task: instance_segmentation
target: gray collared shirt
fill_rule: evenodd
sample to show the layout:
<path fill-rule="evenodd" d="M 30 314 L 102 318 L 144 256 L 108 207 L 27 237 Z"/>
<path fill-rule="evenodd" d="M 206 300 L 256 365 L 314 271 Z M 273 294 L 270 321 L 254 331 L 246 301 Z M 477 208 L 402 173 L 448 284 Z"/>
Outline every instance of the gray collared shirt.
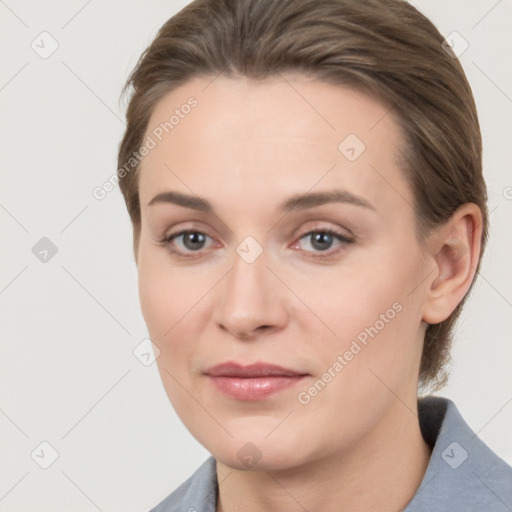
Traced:
<path fill-rule="evenodd" d="M 420 427 L 425 440 L 433 449 L 429 465 L 419 488 L 403 512 L 512 512 L 512 468 L 487 447 L 468 426 L 451 400 L 440 397 L 431 396 L 418 400 L 418 406 Z M 215 460 L 211 455 L 196 471 L 193 475 L 150 512 L 215 512 L 218 489 Z"/>

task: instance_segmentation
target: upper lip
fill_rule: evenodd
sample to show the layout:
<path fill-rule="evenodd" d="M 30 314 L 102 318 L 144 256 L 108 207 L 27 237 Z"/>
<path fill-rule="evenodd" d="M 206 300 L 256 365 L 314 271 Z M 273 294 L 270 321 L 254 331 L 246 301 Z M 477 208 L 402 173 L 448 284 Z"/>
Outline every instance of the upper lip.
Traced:
<path fill-rule="evenodd" d="M 247 365 L 242 365 L 235 362 L 225 362 L 211 367 L 206 370 L 205 373 L 210 376 L 216 376 L 237 377 L 246 378 L 272 376 L 295 376 L 306 375 L 306 373 L 296 371 L 273 364 L 269 363 L 260 362 Z"/>

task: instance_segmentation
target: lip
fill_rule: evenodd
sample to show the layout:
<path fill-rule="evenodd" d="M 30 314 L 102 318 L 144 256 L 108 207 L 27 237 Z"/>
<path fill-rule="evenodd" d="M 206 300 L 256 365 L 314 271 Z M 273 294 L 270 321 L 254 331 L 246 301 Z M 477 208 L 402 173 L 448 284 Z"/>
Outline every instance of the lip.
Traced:
<path fill-rule="evenodd" d="M 296 384 L 309 374 L 300 372 L 272 364 L 259 362 L 254 364 L 244 365 L 234 362 L 225 362 L 209 368 L 204 372 L 215 386 L 218 390 L 231 397 L 240 400 L 261 400 L 269 397 Z"/>
<path fill-rule="evenodd" d="M 206 370 L 205 373 L 213 377 L 238 377 L 242 378 L 280 376 L 292 377 L 302 375 L 306 375 L 306 373 L 292 370 L 284 367 L 269 363 L 260 362 L 244 365 L 234 362 L 229 361 L 211 367 Z"/>

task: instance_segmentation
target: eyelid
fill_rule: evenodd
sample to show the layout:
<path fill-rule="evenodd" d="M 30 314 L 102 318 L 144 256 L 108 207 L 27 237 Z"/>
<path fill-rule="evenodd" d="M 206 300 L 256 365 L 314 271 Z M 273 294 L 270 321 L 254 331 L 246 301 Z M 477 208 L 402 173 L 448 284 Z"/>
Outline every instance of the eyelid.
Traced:
<path fill-rule="evenodd" d="M 201 229 L 191 228 L 185 228 L 165 235 L 158 243 L 166 247 L 170 246 L 172 241 L 177 238 L 185 234 L 192 233 L 199 233 L 205 235 L 212 240 L 216 242 L 214 237 L 210 235 L 207 231 Z M 201 251 L 195 251 L 198 254 L 205 250 L 201 248 Z M 179 251 L 171 251 L 180 254 L 184 254 Z M 194 254 L 194 251 L 190 251 L 188 254 Z"/>
<path fill-rule="evenodd" d="M 341 239 L 340 241 L 348 243 L 356 241 L 357 237 L 354 235 L 353 231 L 343 225 L 335 224 L 331 221 L 325 220 L 316 220 L 318 221 L 307 222 L 303 223 L 300 228 L 294 231 L 292 235 L 293 239 L 295 240 L 294 245 L 305 236 L 320 232 L 324 233 L 328 233 L 337 238 Z M 306 225 L 306 229 L 304 229 L 304 225 Z"/>
<path fill-rule="evenodd" d="M 304 238 L 310 236 L 315 233 L 324 233 L 328 234 L 337 240 L 339 243 L 338 247 L 333 249 L 329 249 L 325 251 L 302 251 L 310 255 L 309 257 L 321 259 L 335 258 L 342 251 L 346 249 L 345 245 L 351 244 L 355 242 L 355 237 L 346 235 L 333 228 L 320 226 L 308 230 L 296 238 L 296 242 L 292 243 L 292 248 L 296 247 L 299 242 Z"/>
<path fill-rule="evenodd" d="M 315 233 L 325 233 L 330 235 L 342 241 L 347 242 L 354 242 L 353 238 L 337 231 L 337 230 L 331 228 L 325 229 L 319 228 L 321 229 L 313 229 L 309 230 L 299 237 L 299 240 L 307 236 L 311 235 Z"/>
<path fill-rule="evenodd" d="M 332 231 L 341 236 L 348 238 L 355 239 L 356 237 L 353 231 L 344 225 L 338 224 L 331 221 L 325 220 L 318 220 L 311 222 L 304 222 L 303 225 L 307 224 L 307 228 L 301 236 L 303 236 L 312 232 L 323 231 Z M 294 237 L 296 232 L 302 232 L 302 227 L 294 232 Z"/>
<path fill-rule="evenodd" d="M 201 221 L 192 220 L 188 222 L 180 222 L 172 227 L 165 230 L 164 234 L 156 238 L 158 244 L 164 245 L 169 243 L 170 239 L 175 238 L 186 233 L 195 232 L 200 233 L 206 235 L 211 239 L 218 243 L 217 241 L 217 237 L 212 234 L 209 227 L 206 227 Z"/>
<path fill-rule="evenodd" d="M 321 225 L 317 225 L 304 231 L 299 235 L 294 237 L 294 241 L 291 246 L 292 249 L 296 247 L 301 240 L 316 233 L 322 233 L 330 235 L 340 243 L 336 249 L 329 249 L 325 251 L 301 251 L 309 255 L 310 258 L 322 259 L 335 258 L 338 254 L 346 249 L 346 245 L 354 243 L 356 238 L 352 235 L 343 234 L 340 229 Z M 166 235 L 157 243 L 170 252 L 177 258 L 185 260 L 194 260 L 202 257 L 207 249 L 201 249 L 197 251 L 184 251 L 172 248 L 172 243 L 174 239 L 189 233 L 199 233 L 205 235 L 213 241 L 214 245 L 218 243 L 214 237 L 208 233 L 208 230 L 192 227 L 186 227 Z"/>

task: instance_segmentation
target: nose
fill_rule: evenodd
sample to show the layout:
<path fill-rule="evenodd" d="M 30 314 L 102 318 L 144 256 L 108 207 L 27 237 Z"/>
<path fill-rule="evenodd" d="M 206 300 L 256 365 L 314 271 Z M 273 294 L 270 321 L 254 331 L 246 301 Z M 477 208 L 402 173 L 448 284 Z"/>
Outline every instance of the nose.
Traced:
<path fill-rule="evenodd" d="M 215 310 L 215 321 L 220 328 L 229 332 L 235 337 L 242 340 L 252 340 L 265 333 L 270 333 L 283 329 L 286 324 L 288 317 L 286 305 L 285 287 L 267 266 L 267 260 L 265 250 L 254 261 L 250 263 L 236 253 L 234 255 L 233 266 L 218 291 L 220 297 Z"/>

